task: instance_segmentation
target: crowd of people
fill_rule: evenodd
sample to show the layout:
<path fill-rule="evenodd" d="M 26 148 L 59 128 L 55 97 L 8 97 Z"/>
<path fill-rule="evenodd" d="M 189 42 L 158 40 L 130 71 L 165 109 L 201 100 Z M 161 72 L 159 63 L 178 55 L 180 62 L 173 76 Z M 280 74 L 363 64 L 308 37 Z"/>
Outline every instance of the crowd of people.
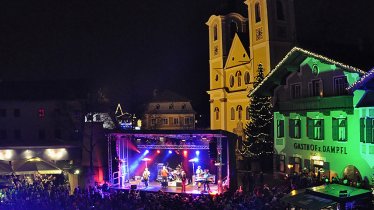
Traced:
<path fill-rule="evenodd" d="M 173 209 L 184 210 L 201 209 L 226 210 L 277 209 L 285 209 L 285 204 L 281 202 L 281 198 L 292 190 L 317 184 L 303 174 L 295 174 L 287 178 L 283 184 L 277 184 L 277 186 L 270 186 L 266 184 L 262 184 L 255 186 L 252 190 L 245 192 L 240 188 L 235 192 L 229 191 L 216 195 L 204 194 L 197 194 L 197 195 L 185 193 L 180 194 L 170 193 L 166 193 L 161 190 L 157 192 L 151 192 L 135 190 L 127 190 L 123 191 L 110 189 L 106 183 L 102 186 L 96 185 L 87 189 L 82 189 L 78 187 L 72 192 L 69 191 L 69 186 L 63 176 L 34 176 L 33 179 L 22 177 L 8 177 L 14 184 L 5 187 L 0 190 L 0 210 L 55 210 L 92 210 L 96 209 L 111 210 L 129 209 L 134 210 L 156 210 Z"/>

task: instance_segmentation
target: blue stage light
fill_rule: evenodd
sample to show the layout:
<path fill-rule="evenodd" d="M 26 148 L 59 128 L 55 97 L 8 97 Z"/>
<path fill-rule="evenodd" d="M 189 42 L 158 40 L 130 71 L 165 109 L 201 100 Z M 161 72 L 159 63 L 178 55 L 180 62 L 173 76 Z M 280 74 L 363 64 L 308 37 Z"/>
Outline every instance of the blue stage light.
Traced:
<path fill-rule="evenodd" d="M 197 157 L 198 155 L 199 157 L 200 152 L 201 151 L 197 151 L 195 152 Z"/>
<path fill-rule="evenodd" d="M 149 152 L 149 150 L 145 150 L 145 154 L 148 154 Z"/>
<path fill-rule="evenodd" d="M 172 150 L 169 150 L 169 154 L 173 153 L 172 152 Z"/>

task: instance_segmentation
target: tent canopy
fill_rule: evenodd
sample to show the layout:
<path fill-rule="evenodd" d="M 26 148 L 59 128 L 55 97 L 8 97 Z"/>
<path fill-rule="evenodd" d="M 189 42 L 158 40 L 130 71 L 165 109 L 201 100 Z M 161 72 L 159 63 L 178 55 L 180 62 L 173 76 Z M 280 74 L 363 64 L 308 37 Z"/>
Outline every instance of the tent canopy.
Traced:
<path fill-rule="evenodd" d="M 33 174 L 37 172 L 41 174 L 61 174 L 62 170 L 52 163 L 46 161 L 40 158 L 32 158 L 27 160 L 18 167 L 15 171 L 16 174 L 18 175 L 29 174 Z"/>
<path fill-rule="evenodd" d="M 8 161 L 2 161 L 1 159 L 0 164 L 0 175 L 8 175 L 12 173 L 13 171 Z"/>

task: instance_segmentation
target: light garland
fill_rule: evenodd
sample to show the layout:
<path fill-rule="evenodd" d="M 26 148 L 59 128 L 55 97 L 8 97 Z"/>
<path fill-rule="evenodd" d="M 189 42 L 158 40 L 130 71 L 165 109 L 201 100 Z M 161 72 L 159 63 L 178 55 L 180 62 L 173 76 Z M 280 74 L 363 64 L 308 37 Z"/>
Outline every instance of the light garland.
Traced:
<path fill-rule="evenodd" d="M 373 68 L 370 70 L 358 80 L 351 85 L 347 88 L 345 89 L 348 90 L 352 90 L 359 89 L 358 85 L 361 83 L 363 83 L 367 80 L 372 79 L 374 76 L 374 68 Z"/>
<path fill-rule="evenodd" d="M 330 59 L 324 56 L 314 53 L 298 47 L 293 47 L 281 61 L 276 65 L 274 69 L 270 71 L 270 72 L 265 78 L 262 82 L 258 83 L 260 84 L 250 92 L 248 96 L 250 96 L 254 94 L 259 88 L 265 82 L 270 78 L 270 76 L 274 74 L 274 72 L 278 70 L 288 59 L 294 52 L 300 52 L 306 55 L 334 64 L 342 68 L 356 72 L 363 75 L 365 72 L 355 67 L 338 62 L 332 59 Z"/>

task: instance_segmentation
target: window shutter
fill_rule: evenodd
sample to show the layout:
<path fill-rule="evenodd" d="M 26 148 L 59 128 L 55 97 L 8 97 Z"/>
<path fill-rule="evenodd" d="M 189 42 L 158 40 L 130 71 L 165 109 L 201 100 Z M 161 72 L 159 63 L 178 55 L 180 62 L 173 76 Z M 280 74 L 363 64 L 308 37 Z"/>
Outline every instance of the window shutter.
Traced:
<path fill-rule="evenodd" d="M 279 130 L 280 128 L 279 134 L 280 136 L 278 137 L 284 137 L 284 120 L 280 120 L 279 123 Z"/>
<path fill-rule="evenodd" d="M 335 141 L 337 141 L 339 137 L 339 120 L 336 118 L 332 118 L 332 139 Z"/>
<path fill-rule="evenodd" d="M 314 132 L 314 127 L 313 120 L 309 118 L 307 120 L 307 132 L 308 138 L 313 139 L 314 139 L 314 134 L 313 136 Z"/>
<path fill-rule="evenodd" d="M 372 143 L 372 118 L 366 118 L 366 143 Z"/>
<path fill-rule="evenodd" d="M 295 136 L 294 128 L 295 126 L 295 121 L 292 119 L 290 119 L 289 122 L 289 136 L 292 138 L 296 137 Z"/>
<path fill-rule="evenodd" d="M 322 120 L 324 119 L 320 120 L 321 124 L 321 138 L 323 141 L 324 137 L 324 120 Z"/>
<path fill-rule="evenodd" d="M 364 118 L 360 118 L 360 142 L 363 142 L 364 144 L 365 140 L 365 135 L 364 137 L 365 129 L 365 124 L 364 120 L 365 120 Z"/>
<path fill-rule="evenodd" d="M 299 121 L 297 122 L 298 126 L 298 133 L 300 135 L 296 138 L 301 138 L 301 120 L 300 119 L 296 121 Z"/>

